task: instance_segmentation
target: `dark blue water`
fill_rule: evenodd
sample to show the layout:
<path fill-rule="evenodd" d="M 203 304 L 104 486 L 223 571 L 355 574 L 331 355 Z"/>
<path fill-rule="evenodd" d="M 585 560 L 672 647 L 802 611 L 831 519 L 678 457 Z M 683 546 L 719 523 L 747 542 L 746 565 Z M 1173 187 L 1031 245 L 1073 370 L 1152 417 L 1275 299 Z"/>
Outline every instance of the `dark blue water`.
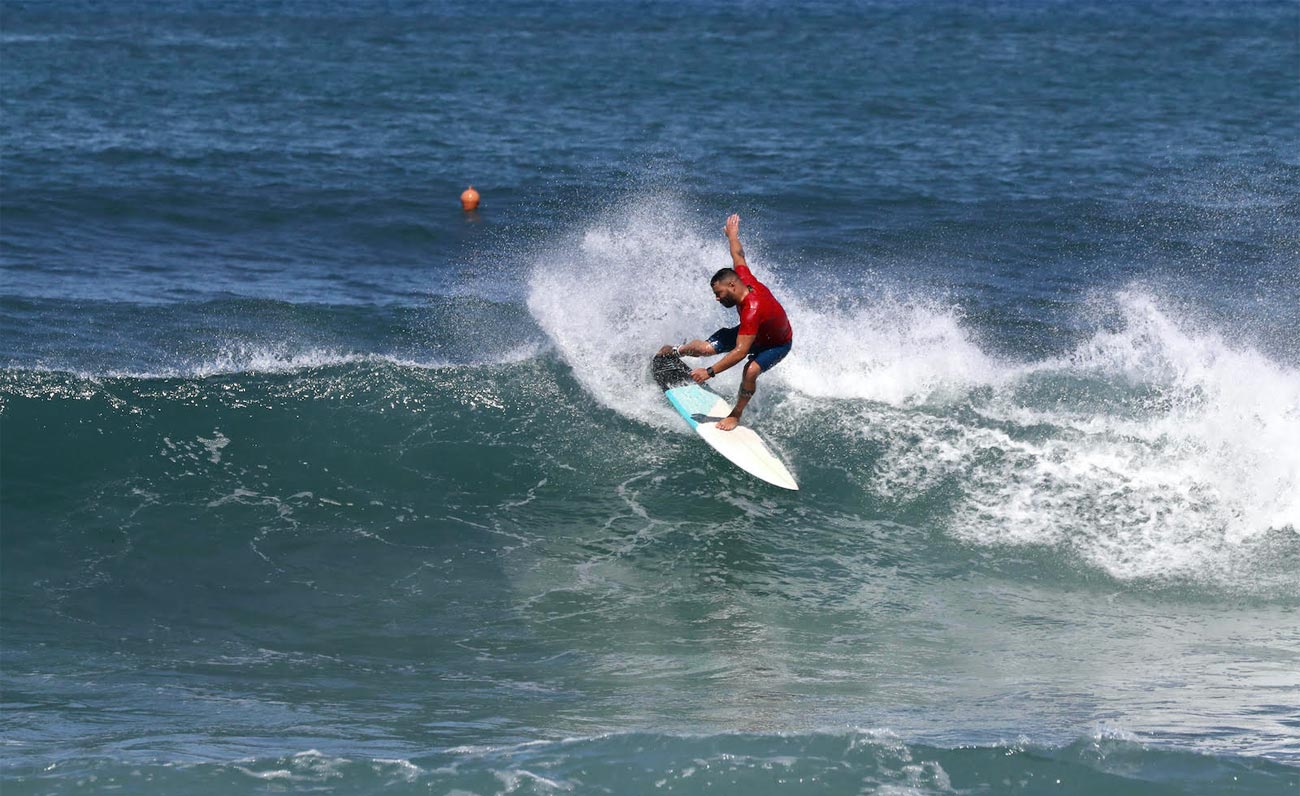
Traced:
<path fill-rule="evenodd" d="M 0 771 L 6 793 L 128 792 L 751 793 L 1295 793 L 1300 787 L 1300 10 L 1294 2 L 737 3 L 98 3 L 57 0 L 0 9 Z M 649 353 L 729 322 L 706 282 L 729 259 L 720 226 L 735 211 L 752 267 L 785 303 L 795 330 L 795 352 L 765 376 L 746 417 L 784 456 L 803 488 L 786 494 L 747 477 L 686 432 L 648 376 Z M 470 183 L 485 197 L 477 213 L 462 213 L 456 197 Z"/>

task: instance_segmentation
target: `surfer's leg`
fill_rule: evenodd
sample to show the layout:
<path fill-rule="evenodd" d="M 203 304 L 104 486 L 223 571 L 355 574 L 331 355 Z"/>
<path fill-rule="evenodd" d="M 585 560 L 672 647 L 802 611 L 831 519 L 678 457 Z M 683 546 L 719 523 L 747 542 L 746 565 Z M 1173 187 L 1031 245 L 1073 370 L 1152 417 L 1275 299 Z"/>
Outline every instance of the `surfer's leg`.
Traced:
<path fill-rule="evenodd" d="M 757 378 L 763 372 L 769 370 L 785 358 L 792 348 L 791 343 L 781 346 L 764 349 L 751 355 L 743 371 L 742 381 L 733 412 L 717 424 L 720 430 L 731 430 L 736 426 L 745 408 L 756 391 Z"/>
<path fill-rule="evenodd" d="M 756 392 L 757 379 L 764 368 L 752 358 L 744 367 L 741 384 L 733 410 L 728 416 L 717 423 L 717 427 L 721 430 L 728 431 L 736 427 L 746 407 Z"/>
<path fill-rule="evenodd" d="M 706 339 L 698 339 L 676 346 L 665 346 L 659 350 L 659 355 L 664 356 L 670 355 L 700 357 L 712 356 L 732 350 L 736 344 L 738 326 L 719 329 Z"/>
<path fill-rule="evenodd" d="M 665 345 L 658 351 L 658 356 L 689 356 L 696 357 L 711 356 L 717 353 L 710 341 L 697 339 L 692 341 L 683 343 L 677 346 Z"/>
<path fill-rule="evenodd" d="M 711 356 L 717 353 L 714 347 L 709 341 L 697 339 L 684 344 L 678 347 L 679 354 L 682 355 L 700 357 L 707 356 Z"/>

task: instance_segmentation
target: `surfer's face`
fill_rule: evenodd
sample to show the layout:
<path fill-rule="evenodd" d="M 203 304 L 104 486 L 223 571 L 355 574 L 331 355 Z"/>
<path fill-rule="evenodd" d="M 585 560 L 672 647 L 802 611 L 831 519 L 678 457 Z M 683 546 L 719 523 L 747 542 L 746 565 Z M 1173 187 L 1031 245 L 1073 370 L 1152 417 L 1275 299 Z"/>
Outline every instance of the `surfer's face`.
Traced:
<path fill-rule="evenodd" d="M 715 295 L 715 299 L 726 308 L 732 308 L 737 305 L 738 301 L 735 295 L 735 282 L 720 282 L 713 285 L 712 288 Z"/>

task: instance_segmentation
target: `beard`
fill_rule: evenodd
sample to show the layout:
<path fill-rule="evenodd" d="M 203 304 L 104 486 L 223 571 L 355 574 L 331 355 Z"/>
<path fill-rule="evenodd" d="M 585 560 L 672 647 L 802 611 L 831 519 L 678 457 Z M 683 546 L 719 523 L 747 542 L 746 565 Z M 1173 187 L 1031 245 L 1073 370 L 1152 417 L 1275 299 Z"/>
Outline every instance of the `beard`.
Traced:
<path fill-rule="evenodd" d="M 737 304 L 736 300 L 730 297 L 725 297 L 720 299 L 720 303 L 727 308 L 734 308 Z"/>

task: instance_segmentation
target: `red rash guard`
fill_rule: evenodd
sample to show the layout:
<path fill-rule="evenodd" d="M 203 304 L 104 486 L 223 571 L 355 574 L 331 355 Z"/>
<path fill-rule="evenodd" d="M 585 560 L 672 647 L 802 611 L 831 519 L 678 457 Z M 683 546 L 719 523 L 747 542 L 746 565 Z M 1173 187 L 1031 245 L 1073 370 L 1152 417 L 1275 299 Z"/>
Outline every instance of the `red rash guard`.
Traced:
<path fill-rule="evenodd" d="M 784 309 L 768 288 L 755 278 L 747 265 L 739 265 L 734 268 L 743 284 L 752 288 L 738 306 L 740 321 L 738 336 L 755 335 L 752 351 L 757 351 L 790 344 L 792 340 L 792 330 Z"/>

